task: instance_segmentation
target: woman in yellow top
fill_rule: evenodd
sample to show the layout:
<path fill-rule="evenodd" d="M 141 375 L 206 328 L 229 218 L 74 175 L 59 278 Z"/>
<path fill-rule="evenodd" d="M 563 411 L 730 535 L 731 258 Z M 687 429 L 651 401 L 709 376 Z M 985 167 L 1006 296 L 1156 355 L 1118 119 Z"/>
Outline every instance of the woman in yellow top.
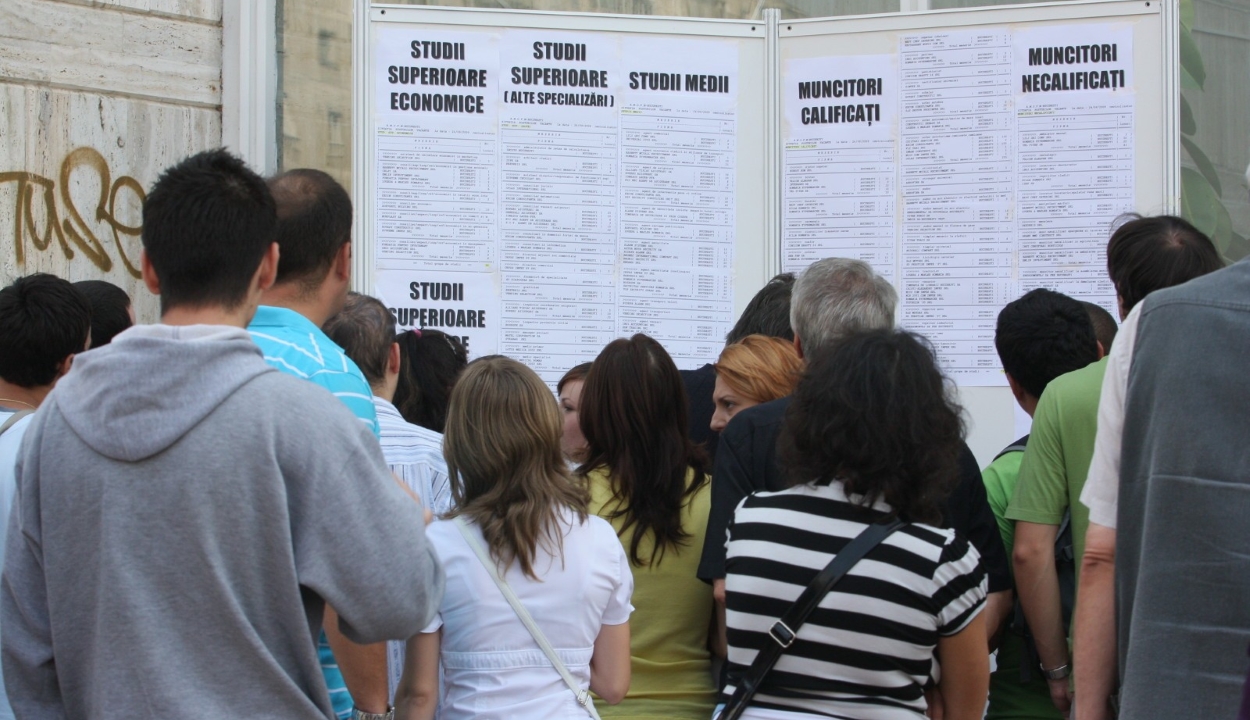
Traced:
<path fill-rule="evenodd" d="M 644 334 L 611 342 L 595 360 L 583 384 L 579 417 L 588 452 L 579 472 L 587 478 L 591 494 L 590 511 L 608 520 L 615 528 L 630 559 L 635 581 L 631 627 L 632 683 L 624 701 L 615 706 L 597 705 L 603 718 L 663 718 L 708 720 L 716 703 L 708 640 L 714 610 L 711 588 L 696 577 L 710 505 L 710 486 L 706 456 L 688 438 L 687 402 L 682 380 L 672 359 L 659 343 Z"/>

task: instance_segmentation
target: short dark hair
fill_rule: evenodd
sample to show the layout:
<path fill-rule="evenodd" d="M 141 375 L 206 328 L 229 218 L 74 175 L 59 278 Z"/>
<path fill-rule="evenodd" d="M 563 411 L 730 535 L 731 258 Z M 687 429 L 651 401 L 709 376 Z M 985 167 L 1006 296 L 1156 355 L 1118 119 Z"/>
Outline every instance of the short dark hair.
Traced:
<path fill-rule="evenodd" d="M 791 325 L 790 316 L 792 291 L 795 281 L 795 274 L 786 272 L 776 275 L 751 299 L 736 323 L 726 337 L 726 345 L 733 344 L 750 335 L 759 334 L 793 341 L 794 335 Z"/>
<path fill-rule="evenodd" d="M 73 284 L 89 302 L 91 313 L 90 347 L 94 348 L 109 344 L 114 336 L 131 327 L 132 323 L 130 314 L 131 300 L 128 294 L 120 287 L 104 280 L 84 280 Z"/>
<path fill-rule="evenodd" d="M 322 329 L 326 335 L 343 349 L 347 356 L 355 362 L 371 385 L 378 385 L 384 380 L 391 346 L 396 342 L 395 321 L 389 310 L 377 299 L 354 291 L 349 293 L 342 310 L 330 318 Z"/>
<path fill-rule="evenodd" d="M 459 338 L 437 330 L 423 329 L 400 332 L 395 339 L 400 345 L 401 357 L 401 368 L 393 404 L 408 422 L 442 433 L 445 427 L 450 396 L 458 377 L 467 364 L 467 353 Z"/>
<path fill-rule="evenodd" d="M 1110 312 L 1101 306 L 1087 301 L 1081 301 L 1081 305 L 1085 308 L 1094 328 L 1096 339 L 1101 345 L 1104 353 L 1109 353 L 1118 331 L 1118 324 Z"/>
<path fill-rule="evenodd" d="M 1107 264 L 1108 272 L 1126 314 L 1152 291 L 1177 285 L 1222 268 L 1225 264 L 1213 243 L 1206 235 L 1184 219 L 1168 215 L 1145 217 L 1129 213 L 1127 221 L 1117 227 L 1107 244 Z"/>
<path fill-rule="evenodd" d="M 347 191 L 331 176 L 320 170 L 303 168 L 289 170 L 267 181 L 276 203 L 278 218 L 276 237 L 280 251 L 277 283 L 299 282 L 314 287 L 326 277 L 336 254 L 350 239 L 352 220 L 352 204 Z"/>
<path fill-rule="evenodd" d="M 1035 289 L 1005 306 L 998 315 L 994 342 L 1004 369 L 1029 395 L 1039 398 L 1049 382 L 1058 376 L 1084 367 L 1098 358 L 1097 342 L 1093 325 L 1088 313 L 1080 302 L 1063 294 L 1045 289 Z"/>
<path fill-rule="evenodd" d="M 957 484 L 964 429 L 959 408 L 951 400 L 931 347 L 923 337 L 903 331 L 878 330 L 853 333 L 812 359 L 786 413 L 778 445 L 779 461 L 792 484 L 842 482 L 848 496 L 861 496 L 859 503 L 866 507 L 881 499 L 904 521 L 941 524 L 943 502 Z"/>
<path fill-rule="evenodd" d="M 16 280 L 0 291 L 0 379 L 26 389 L 50 385 L 57 377 L 59 365 L 69 356 L 84 351 L 91 329 L 91 310 L 87 300 L 80 291 L 67 281 L 51 274 L 37 273 Z"/>
<path fill-rule="evenodd" d="M 240 159 L 222 149 L 200 152 L 163 171 L 144 202 L 142 240 L 144 249 L 160 281 L 161 312 L 176 306 L 223 306 L 231 310 L 245 301 L 252 278 L 273 241 L 276 216 L 273 199 L 263 180 Z"/>

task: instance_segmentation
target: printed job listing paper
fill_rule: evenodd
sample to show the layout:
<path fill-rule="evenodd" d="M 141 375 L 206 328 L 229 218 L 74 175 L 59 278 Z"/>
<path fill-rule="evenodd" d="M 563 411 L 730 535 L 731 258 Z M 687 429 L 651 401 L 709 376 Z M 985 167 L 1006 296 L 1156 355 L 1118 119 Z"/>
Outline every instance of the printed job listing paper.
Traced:
<path fill-rule="evenodd" d="M 899 324 L 932 340 L 947 373 L 959 384 L 993 384 L 1002 378 L 993 344 L 993 333 L 998 310 L 1015 297 L 1013 197 L 1014 188 L 1011 35 L 1007 29 L 990 28 L 904 36 L 900 41 L 900 69 L 902 88 L 902 159 L 900 171 L 904 222 L 900 241 Z"/>
<path fill-rule="evenodd" d="M 1105 245 L 1117 216 L 1135 209 L 1134 122 L 1131 28 L 1126 25 L 1102 24 L 1030 28 L 1016 32 L 1015 55 L 1017 138 L 1019 277 L 1022 292 L 1044 286 L 1102 306 L 1115 316 L 1118 310 L 1114 289 L 1106 273 Z"/>
<path fill-rule="evenodd" d="M 380 27 L 375 69 L 376 85 L 374 113 L 374 220 L 376 291 L 395 316 L 400 329 L 433 328 L 461 338 L 474 357 L 499 351 L 499 291 L 493 272 L 498 263 L 500 172 L 498 162 L 499 85 L 498 40 L 493 34 Z"/>
<path fill-rule="evenodd" d="M 889 55 L 791 59 L 787 62 L 784 87 L 783 270 L 797 272 L 816 260 L 829 256 L 852 257 L 869 263 L 895 283 L 897 232 L 898 79 L 895 56 Z"/>
<path fill-rule="evenodd" d="M 717 356 L 733 320 L 732 275 L 736 224 L 737 48 L 728 42 L 687 39 L 676 43 L 666 38 L 635 36 L 622 39 L 624 82 L 619 134 L 622 171 L 620 186 L 621 233 L 619 333 L 626 336 L 642 331 L 658 339 L 683 367 L 692 367 Z"/>

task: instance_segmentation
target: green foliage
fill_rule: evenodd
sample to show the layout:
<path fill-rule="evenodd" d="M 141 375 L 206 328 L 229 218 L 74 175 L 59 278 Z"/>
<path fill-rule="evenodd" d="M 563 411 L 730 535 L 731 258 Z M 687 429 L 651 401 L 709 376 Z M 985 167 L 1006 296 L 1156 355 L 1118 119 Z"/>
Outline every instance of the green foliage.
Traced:
<path fill-rule="evenodd" d="M 1182 215 L 1210 237 L 1222 253 L 1232 261 L 1250 254 L 1250 242 L 1233 230 L 1231 216 L 1221 199 L 1222 187 L 1214 164 L 1192 137 L 1198 132 L 1198 125 L 1191 106 L 1184 93 L 1203 92 L 1207 76 L 1204 63 L 1192 33 L 1194 18 L 1194 0 L 1180 0 L 1180 58 L 1181 92 L 1180 105 L 1181 145 L 1196 168 L 1182 167 L 1181 194 Z"/>

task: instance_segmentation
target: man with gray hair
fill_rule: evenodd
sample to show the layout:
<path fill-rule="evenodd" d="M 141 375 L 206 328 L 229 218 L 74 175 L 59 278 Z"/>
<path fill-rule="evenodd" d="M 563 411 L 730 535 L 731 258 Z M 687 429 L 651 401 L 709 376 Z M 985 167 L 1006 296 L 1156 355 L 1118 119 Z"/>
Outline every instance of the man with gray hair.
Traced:
<path fill-rule="evenodd" d="M 789 396 L 742 410 L 736 414 L 721 435 L 713 470 L 711 508 L 698 576 L 713 583 L 717 603 L 723 610 L 727 527 L 739 502 L 751 492 L 781 490 L 788 486 L 775 458 L 777 441 L 790 400 Z M 797 280 L 792 291 L 791 319 L 795 346 L 801 356 L 809 360 L 829 351 L 842 339 L 857 332 L 893 328 L 897 294 L 894 288 L 863 261 L 828 257 L 809 266 Z M 992 635 L 1011 607 L 1010 579 L 1005 552 L 974 455 L 965 445 L 960 458 L 960 482 L 945 506 L 946 525 L 959 531 L 979 552 L 988 575 L 990 596 L 987 603 L 987 627 Z"/>

